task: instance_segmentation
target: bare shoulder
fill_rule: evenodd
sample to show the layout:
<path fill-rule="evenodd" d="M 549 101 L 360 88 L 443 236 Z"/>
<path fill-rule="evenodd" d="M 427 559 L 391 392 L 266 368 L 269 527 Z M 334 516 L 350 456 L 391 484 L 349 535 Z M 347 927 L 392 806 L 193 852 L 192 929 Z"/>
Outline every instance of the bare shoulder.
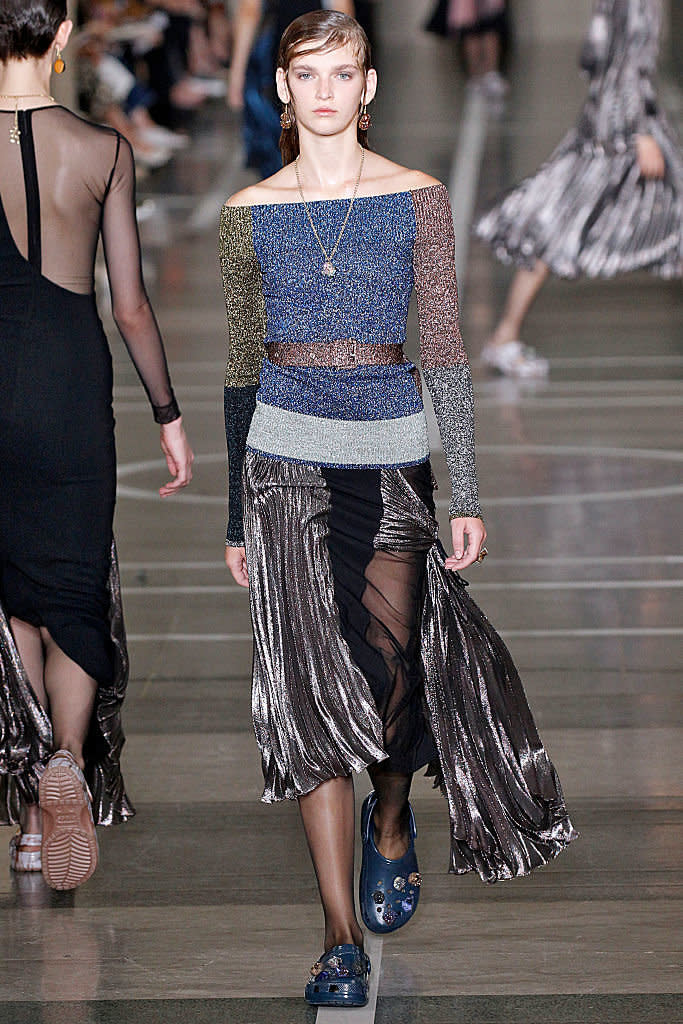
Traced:
<path fill-rule="evenodd" d="M 293 170 L 289 165 L 268 178 L 249 186 L 235 193 L 226 201 L 225 206 L 230 207 L 240 207 L 276 204 L 290 202 L 296 190 L 296 184 Z"/>
<path fill-rule="evenodd" d="M 259 184 L 248 186 L 230 196 L 226 201 L 224 205 L 227 207 L 246 207 L 259 204 L 264 201 L 261 195 L 260 182 Z"/>
<path fill-rule="evenodd" d="M 411 189 L 425 188 L 438 186 L 445 187 L 441 181 L 423 171 L 417 170 L 407 170 L 407 174 L 411 176 L 412 183 L 410 186 Z"/>
<path fill-rule="evenodd" d="M 378 154 L 372 153 L 366 159 L 367 174 L 365 175 L 366 187 L 371 185 L 375 191 L 397 192 L 406 191 L 442 185 L 440 181 L 432 176 L 420 170 L 408 168 L 387 159 Z"/>
<path fill-rule="evenodd" d="M 411 190 L 439 186 L 443 187 L 443 183 L 434 177 L 420 170 L 405 168 L 401 168 L 397 175 L 401 180 L 401 187 L 407 190 Z"/>

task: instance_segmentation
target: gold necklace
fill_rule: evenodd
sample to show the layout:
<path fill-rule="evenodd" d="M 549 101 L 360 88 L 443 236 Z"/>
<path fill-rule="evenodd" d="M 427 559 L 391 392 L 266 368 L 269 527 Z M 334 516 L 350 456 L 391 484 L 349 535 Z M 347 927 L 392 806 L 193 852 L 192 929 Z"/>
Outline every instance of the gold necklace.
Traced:
<path fill-rule="evenodd" d="M 40 94 L 0 94 L 0 99 L 15 99 L 14 120 L 13 124 L 10 128 L 9 135 L 11 143 L 20 144 L 21 132 L 18 125 L 18 99 L 46 98 L 53 104 L 57 101 L 49 94 L 42 93 Z"/>
<path fill-rule="evenodd" d="M 360 166 L 350 203 L 335 244 L 329 254 L 323 244 L 313 221 L 309 207 L 304 196 L 299 169 L 299 155 L 295 161 L 295 171 L 299 193 L 306 212 L 309 223 L 322 253 L 324 260 L 321 273 L 329 278 L 336 274 L 336 269 L 333 262 L 350 216 L 358 191 L 364 164 L 365 151 L 362 147 Z"/>

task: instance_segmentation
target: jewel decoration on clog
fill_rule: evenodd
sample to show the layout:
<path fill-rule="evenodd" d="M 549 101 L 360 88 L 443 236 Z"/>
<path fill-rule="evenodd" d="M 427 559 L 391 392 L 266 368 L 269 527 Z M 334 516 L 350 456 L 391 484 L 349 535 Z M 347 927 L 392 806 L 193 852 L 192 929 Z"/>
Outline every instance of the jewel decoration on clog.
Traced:
<path fill-rule="evenodd" d="M 410 913 L 413 908 L 414 898 L 412 895 L 407 897 L 401 901 L 401 909 L 406 913 Z"/>
<path fill-rule="evenodd" d="M 406 879 L 398 875 L 394 880 L 393 885 L 394 889 L 398 892 L 403 892 L 406 886 Z"/>
<path fill-rule="evenodd" d="M 387 906 L 384 911 L 383 918 L 384 922 L 390 926 L 396 921 L 398 916 L 391 906 Z"/>
<path fill-rule="evenodd" d="M 377 890 L 373 892 L 372 897 L 374 902 L 377 906 L 381 906 L 385 901 L 385 896 L 383 892 Z"/>
<path fill-rule="evenodd" d="M 352 976 L 364 974 L 366 967 L 365 962 L 360 958 L 356 958 L 350 968 L 346 966 L 341 958 L 336 956 L 332 956 L 325 960 L 319 960 L 311 967 L 310 972 L 313 979 L 317 982 L 327 981 L 337 979 L 347 979 Z"/>
<path fill-rule="evenodd" d="M 422 882 L 422 875 L 418 872 L 412 872 L 408 877 L 408 883 L 413 886 L 420 887 Z"/>

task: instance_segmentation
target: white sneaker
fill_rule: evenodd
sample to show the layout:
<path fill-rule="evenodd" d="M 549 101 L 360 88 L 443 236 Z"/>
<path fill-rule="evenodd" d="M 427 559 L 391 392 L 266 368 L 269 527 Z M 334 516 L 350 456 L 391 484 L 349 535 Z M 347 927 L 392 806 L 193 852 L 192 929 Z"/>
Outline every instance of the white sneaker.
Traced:
<path fill-rule="evenodd" d="M 487 368 L 504 376 L 523 378 L 535 378 L 546 377 L 549 372 L 549 365 L 548 360 L 538 355 L 534 349 L 524 345 L 518 340 L 514 340 L 501 345 L 487 344 L 481 352 L 481 363 Z"/>
<path fill-rule="evenodd" d="M 137 130 L 137 134 L 139 135 L 143 142 L 148 144 L 152 147 L 157 147 L 166 148 L 171 150 L 178 149 L 185 149 L 189 144 L 189 136 L 174 132 L 159 125 L 148 127 L 144 127 Z"/>

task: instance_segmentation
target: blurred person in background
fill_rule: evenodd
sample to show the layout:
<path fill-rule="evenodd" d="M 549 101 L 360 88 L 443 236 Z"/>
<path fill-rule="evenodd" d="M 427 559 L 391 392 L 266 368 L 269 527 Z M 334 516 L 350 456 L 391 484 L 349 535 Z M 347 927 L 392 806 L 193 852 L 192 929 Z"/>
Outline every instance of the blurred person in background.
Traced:
<path fill-rule="evenodd" d="M 548 361 L 520 341 L 521 328 L 536 296 L 550 273 L 562 278 L 611 277 L 619 273 L 646 269 L 664 278 L 680 277 L 683 257 L 683 155 L 659 105 L 655 85 L 662 8 L 660 0 L 597 0 L 580 61 L 590 78 L 589 93 L 578 120 L 547 161 L 480 219 L 474 230 L 502 262 L 518 264 L 499 323 L 482 352 L 482 363 L 493 372 L 515 377 L 542 377 L 548 374 Z"/>
<path fill-rule="evenodd" d="M 81 102 L 94 119 L 111 124 L 123 133 L 133 145 L 138 162 L 149 167 L 159 166 L 167 161 L 174 150 L 187 144 L 187 137 L 169 129 L 177 125 L 181 112 L 196 109 L 208 98 L 221 98 L 225 93 L 225 83 L 221 75 L 222 62 L 227 58 L 229 27 L 222 5 L 201 3 L 197 0 L 161 0 L 152 4 L 135 0 L 87 0 L 80 5 L 80 30 L 76 43 L 84 60 L 81 70 Z"/>
<path fill-rule="evenodd" d="M 0 471 L 0 822 L 20 824 L 10 844 L 10 866 L 15 872 L 41 872 L 53 889 L 73 889 L 91 876 L 99 860 L 95 824 L 112 825 L 133 815 L 119 767 L 123 738 L 120 715 L 129 676 L 117 559 L 112 535 L 116 482 L 111 356 L 96 306 L 93 280 L 98 241 L 102 237 L 114 316 L 150 401 L 172 480 L 159 489 L 162 497 L 173 495 L 190 481 L 193 457 L 172 388 L 162 341 L 144 286 L 136 218 L 134 162 L 130 145 L 117 130 L 85 121 L 57 103 L 50 93 L 51 73 L 66 70 L 63 55 L 72 29 L 65 0 L 3 0 L 0 16 Z"/>
<path fill-rule="evenodd" d="M 507 0 L 439 0 L 425 29 L 440 35 L 452 37 L 459 41 L 469 84 L 482 89 L 487 98 L 493 102 L 500 102 L 508 92 L 508 85 L 500 70 L 504 46 L 507 36 Z"/>
<path fill-rule="evenodd" d="M 246 166 L 257 170 L 262 178 L 269 177 L 283 166 L 279 147 L 281 127 L 279 107 L 275 90 L 275 77 L 277 45 L 286 26 L 298 16 L 323 8 L 339 11 L 350 16 L 354 15 L 354 0 L 243 0 L 239 0 L 233 21 L 233 48 L 228 81 L 228 104 L 233 111 L 243 111 L 243 136 Z"/>
<path fill-rule="evenodd" d="M 221 73 L 221 62 L 215 53 L 227 47 L 228 30 L 224 10 L 222 16 L 218 5 L 201 0 L 150 0 L 150 5 L 154 7 L 156 17 L 164 17 L 166 21 L 163 44 L 147 57 L 153 88 L 155 78 L 159 78 L 161 102 L 168 102 L 172 108 L 193 109 L 209 98 L 217 99 L 226 96 L 226 85 Z M 222 38 L 218 38 L 218 25 L 220 25 Z M 158 63 L 152 62 L 153 55 Z"/>
<path fill-rule="evenodd" d="M 135 62 L 126 59 L 129 50 L 137 56 L 162 43 L 163 35 L 159 27 L 150 19 L 123 20 L 116 4 L 100 4 L 92 7 L 93 15 L 85 20 L 71 50 L 78 53 L 79 105 L 93 120 L 110 125 L 123 134 L 132 146 L 138 167 L 155 168 L 166 164 L 175 150 L 187 145 L 187 138 L 156 123 L 150 115 L 150 108 L 156 100 L 155 92 L 134 73 Z"/>

